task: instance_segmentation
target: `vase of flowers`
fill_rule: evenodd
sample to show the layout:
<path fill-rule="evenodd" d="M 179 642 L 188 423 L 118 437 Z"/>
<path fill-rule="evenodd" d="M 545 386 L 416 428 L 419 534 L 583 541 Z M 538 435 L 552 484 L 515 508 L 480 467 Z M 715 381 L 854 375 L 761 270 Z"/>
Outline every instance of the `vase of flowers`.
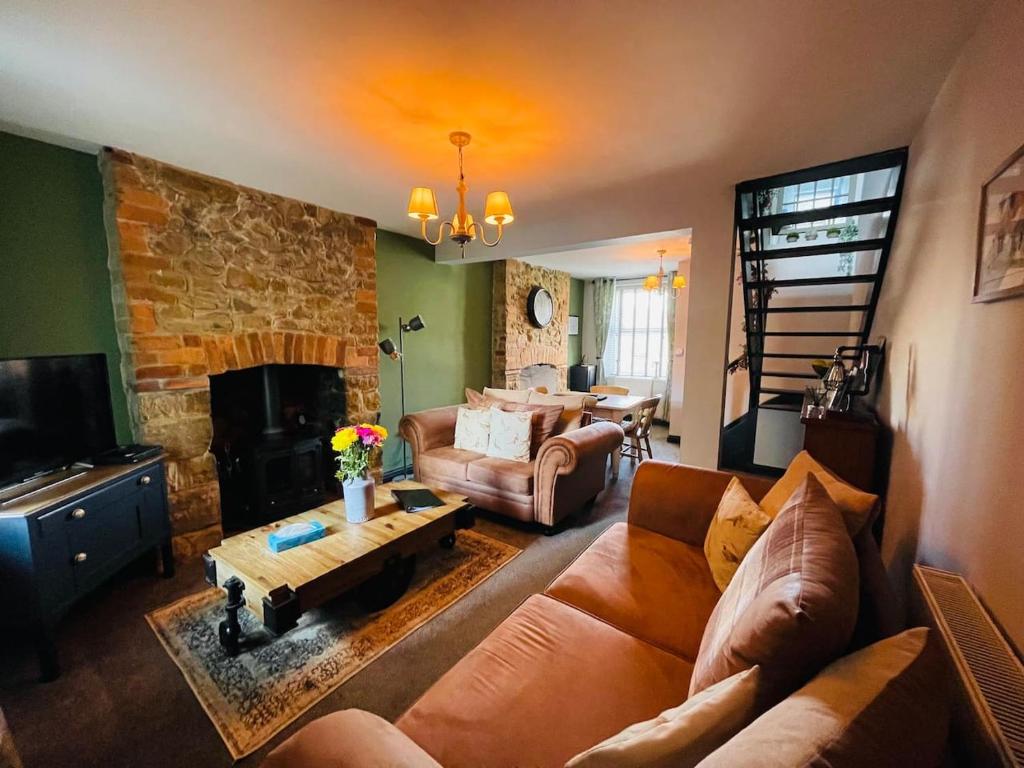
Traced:
<path fill-rule="evenodd" d="M 388 434 L 386 429 L 381 426 L 364 423 L 345 427 L 337 430 L 331 441 L 332 449 L 338 454 L 336 458 L 339 464 L 339 469 L 335 476 L 342 484 L 347 521 L 351 523 L 363 523 L 372 517 L 374 509 L 375 484 L 369 472 L 372 461 L 379 455 L 382 445 Z"/>

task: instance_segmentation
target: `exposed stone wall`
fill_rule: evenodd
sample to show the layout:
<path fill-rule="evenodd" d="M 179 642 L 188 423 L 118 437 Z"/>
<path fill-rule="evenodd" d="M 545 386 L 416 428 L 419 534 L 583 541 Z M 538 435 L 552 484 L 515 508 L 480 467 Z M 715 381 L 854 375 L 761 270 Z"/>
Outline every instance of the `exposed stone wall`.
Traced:
<path fill-rule="evenodd" d="M 211 434 L 209 375 L 271 363 L 317 364 L 345 369 L 347 412 L 352 420 L 373 420 L 380 408 L 376 342 L 377 330 L 375 222 L 232 184 L 117 150 L 100 154 L 114 306 L 124 376 L 135 439 L 164 445 L 169 455 L 168 479 L 175 550 L 179 558 L 197 555 L 221 541 L 220 503 L 215 460 L 209 450 Z"/>
<path fill-rule="evenodd" d="M 493 272 L 492 316 L 492 386 L 519 389 L 519 370 L 530 365 L 542 363 L 554 365 L 558 370 L 559 381 L 564 389 L 567 379 L 569 295 L 570 291 L 570 277 L 568 273 L 535 266 L 518 260 L 506 260 L 495 264 Z M 527 299 L 532 288 L 538 285 L 547 289 L 553 300 L 553 319 L 547 327 L 539 329 L 530 322 L 527 312 Z"/>

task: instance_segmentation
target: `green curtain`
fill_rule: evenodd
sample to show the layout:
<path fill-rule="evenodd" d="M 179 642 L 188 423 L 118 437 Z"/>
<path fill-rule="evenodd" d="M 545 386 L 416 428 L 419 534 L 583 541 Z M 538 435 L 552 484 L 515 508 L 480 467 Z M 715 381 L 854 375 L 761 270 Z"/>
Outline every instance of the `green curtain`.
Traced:
<path fill-rule="evenodd" d="M 674 356 L 674 334 L 676 303 L 676 297 L 672 296 L 671 286 L 676 275 L 677 271 L 673 271 L 668 275 L 667 282 L 668 287 L 664 294 L 667 305 L 666 311 L 667 337 L 667 357 L 665 365 L 665 373 L 666 383 L 665 390 L 659 405 L 659 412 L 657 416 L 667 422 L 670 418 L 672 383 L 672 376 Z"/>
<path fill-rule="evenodd" d="M 605 369 L 602 360 L 607 342 L 615 293 L 615 279 L 595 279 L 593 283 L 593 296 L 595 337 L 597 360 L 596 378 L 599 384 L 606 384 Z"/>

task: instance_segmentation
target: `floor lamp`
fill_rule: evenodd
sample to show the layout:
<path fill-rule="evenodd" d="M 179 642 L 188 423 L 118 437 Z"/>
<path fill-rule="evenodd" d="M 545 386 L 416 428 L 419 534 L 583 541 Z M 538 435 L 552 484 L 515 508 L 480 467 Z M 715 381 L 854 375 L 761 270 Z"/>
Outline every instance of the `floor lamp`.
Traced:
<path fill-rule="evenodd" d="M 416 332 L 425 328 L 425 323 L 420 315 L 416 315 L 405 324 L 400 315 L 398 319 L 399 335 L 399 341 L 397 350 L 394 343 L 390 337 L 381 340 L 378 345 L 381 351 L 393 359 L 399 361 L 400 369 L 401 418 L 406 415 L 405 392 L 404 346 L 404 334 L 408 332 Z M 407 466 L 407 442 L 402 438 L 403 480 L 408 478 Z"/>

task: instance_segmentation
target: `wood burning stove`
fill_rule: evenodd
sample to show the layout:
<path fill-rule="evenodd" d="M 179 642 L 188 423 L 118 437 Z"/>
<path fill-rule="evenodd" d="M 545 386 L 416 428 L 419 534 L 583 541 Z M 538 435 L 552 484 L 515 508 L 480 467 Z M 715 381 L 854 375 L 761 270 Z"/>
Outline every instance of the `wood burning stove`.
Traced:
<path fill-rule="evenodd" d="M 211 377 L 211 412 L 214 424 L 214 438 L 210 448 L 217 457 L 224 525 L 227 530 L 249 528 L 309 509 L 324 503 L 335 484 L 326 482 L 334 473 L 328 441 L 345 413 L 344 382 L 340 371 L 319 366 L 293 365 L 270 365 Z"/>

